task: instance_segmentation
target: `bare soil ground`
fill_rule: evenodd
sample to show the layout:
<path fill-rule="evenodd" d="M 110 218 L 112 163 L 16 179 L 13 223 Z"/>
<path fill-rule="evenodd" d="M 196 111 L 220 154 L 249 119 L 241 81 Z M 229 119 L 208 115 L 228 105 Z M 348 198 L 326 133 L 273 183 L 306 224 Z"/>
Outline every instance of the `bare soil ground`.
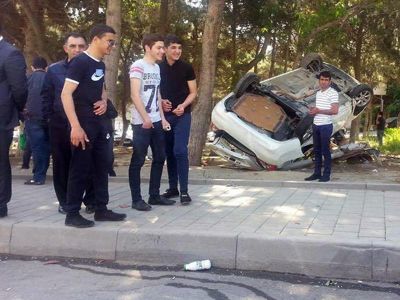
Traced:
<path fill-rule="evenodd" d="M 359 182 L 373 182 L 400 183 L 400 157 L 396 156 L 380 156 L 380 162 L 375 161 L 351 162 L 334 160 L 332 168 L 332 181 Z M 210 155 L 206 153 L 203 157 L 203 165 L 198 167 L 195 166 L 191 167 L 191 177 L 195 177 L 202 176 L 208 178 L 233 179 L 262 180 L 302 180 L 313 171 L 313 166 L 291 171 L 257 171 L 245 170 L 237 168 L 228 162 L 223 160 L 219 157 Z M 115 155 L 115 161 L 114 165 L 118 176 L 127 176 L 127 171 L 132 153 L 132 149 L 128 147 L 115 147 L 114 151 Z M 18 170 L 22 160 L 22 153 L 14 148 L 11 152 L 11 159 L 14 170 Z M 147 161 L 144 169 L 148 170 L 151 161 Z M 21 174 L 29 174 L 31 170 L 25 170 Z"/>

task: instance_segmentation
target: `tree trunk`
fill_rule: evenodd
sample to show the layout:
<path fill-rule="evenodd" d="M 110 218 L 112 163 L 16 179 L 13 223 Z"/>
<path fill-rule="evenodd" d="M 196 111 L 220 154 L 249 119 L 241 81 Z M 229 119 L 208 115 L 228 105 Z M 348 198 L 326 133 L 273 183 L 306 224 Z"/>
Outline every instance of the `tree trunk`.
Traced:
<path fill-rule="evenodd" d="M 114 103 L 116 102 L 117 94 L 117 87 L 118 71 L 120 52 L 120 45 L 119 47 L 121 32 L 121 0 L 108 0 L 107 2 L 106 21 L 107 25 L 111 26 L 116 32 L 116 46 L 113 50 L 110 55 L 105 58 L 106 70 L 106 83 L 107 95 L 110 100 Z"/>
<path fill-rule="evenodd" d="M 43 21 L 43 4 L 41 0 L 37 0 L 25 1 L 20 0 L 19 2 L 21 9 L 23 13 L 26 17 L 26 23 L 25 33 L 31 35 L 30 37 L 26 37 L 26 41 L 30 43 L 27 47 L 29 57 L 27 62 L 32 61 L 33 56 L 39 55 L 45 58 L 48 62 L 52 62 L 52 58 L 47 51 L 46 44 L 46 32 L 45 27 Z"/>
<path fill-rule="evenodd" d="M 206 138 L 206 134 L 209 128 L 210 118 L 212 107 L 212 98 L 215 81 L 216 63 L 218 43 L 222 22 L 222 16 L 224 5 L 224 0 L 209 0 L 208 9 L 204 29 L 202 45 L 202 63 L 200 73 L 200 82 L 198 103 L 194 108 L 193 117 L 189 147 L 189 160 L 191 165 L 201 165 L 202 152 Z"/>
<path fill-rule="evenodd" d="M 160 10 L 159 29 L 159 33 L 163 35 L 167 34 L 169 29 L 168 16 L 168 0 L 161 0 L 160 6 Z"/>
<path fill-rule="evenodd" d="M 126 119 L 127 107 L 127 105 L 130 101 L 130 80 L 128 70 L 129 72 L 129 66 L 128 62 L 124 62 L 123 65 L 123 94 L 122 98 L 120 102 L 120 108 L 123 125 L 121 140 L 120 145 L 122 146 L 125 139 L 127 130 L 129 125 L 129 120 Z"/>
<path fill-rule="evenodd" d="M 361 81 L 361 63 L 362 49 L 364 37 L 364 33 L 365 21 L 366 19 L 364 14 L 361 14 L 360 17 L 361 21 L 356 33 L 355 50 L 355 56 L 353 62 L 354 72 L 355 78 Z M 358 141 L 359 132 L 359 128 L 361 115 L 360 115 L 355 119 L 353 120 L 351 125 L 350 140 L 353 144 L 357 139 Z"/>
<path fill-rule="evenodd" d="M 277 52 L 276 46 L 277 48 L 276 41 L 276 33 L 273 34 L 272 43 L 272 50 L 271 54 L 270 67 L 268 77 L 269 78 L 273 77 L 275 70 L 276 51 Z"/>

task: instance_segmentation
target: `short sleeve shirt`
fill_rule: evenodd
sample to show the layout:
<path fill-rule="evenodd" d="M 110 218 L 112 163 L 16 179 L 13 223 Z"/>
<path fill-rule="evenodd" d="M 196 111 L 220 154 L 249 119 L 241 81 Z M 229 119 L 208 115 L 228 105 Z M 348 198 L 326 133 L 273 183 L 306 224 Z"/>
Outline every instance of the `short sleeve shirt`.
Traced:
<path fill-rule="evenodd" d="M 191 65 L 181 60 L 176 61 L 176 62 L 170 66 L 165 58 L 160 64 L 161 80 L 160 90 L 162 99 L 168 99 L 172 104 L 172 110 L 176 108 L 178 105 L 183 103 L 189 94 L 190 92 L 188 84 L 188 81 L 192 81 L 196 79 L 195 73 Z M 191 112 L 191 105 L 185 108 L 185 112 Z"/>
<path fill-rule="evenodd" d="M 337 103 L 338 103 L 338 93 L 332 88 L 330 87 L 324 91 L 318 91 L 316 95 L 316 107 L 319 109 L 323 110 L 330 109 L 332 104 Z M 320 114 L 316 114 L 313 121 L 315 125 L 328 125 L 332 123 L 332 118 L 330 115 Z"/>
<path fill-rule="evenodd" d="M 161 120 L 158 102 L 158 96 L 161 78 L 160 77 L 160 67 L 156 64 L 152 64 L 147 62 L 143 59 L 134 62 L 130 69 L 130 78 L 136 78 L 141 80 L 140 97 L 145 107 L 146 111 L 150 118 L 153 123 Z M 143 124 L 143 120 L 140 114 L 134 106 L 132 108 L 132 117 L 131 122 L 135 125 Z"/>
<path fill-rule="evenodd" d="M 102 99 L 102 95 L 104 83 L 105 69 L 105 63 L 89 55 L 88 53 L 84 52 L 73 59 L 69 64 L 65 80 L 79 85 L 73 93 L 73 98 L 76 112 L 78 117 L 97 117 L 94 112 L 93 105 L 96 102 Z"/>

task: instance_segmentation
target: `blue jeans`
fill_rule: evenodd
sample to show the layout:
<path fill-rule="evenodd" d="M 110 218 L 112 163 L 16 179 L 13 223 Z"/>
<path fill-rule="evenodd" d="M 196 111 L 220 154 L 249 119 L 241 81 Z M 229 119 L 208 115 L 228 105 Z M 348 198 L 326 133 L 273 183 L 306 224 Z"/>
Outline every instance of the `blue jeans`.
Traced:
<path fill-rule="evenodd" d="M 144 163 L 148 148 L 150 146 L 152 151 L 153 157 L 151 168 L 149 188 L 149 196 L 158 196 L 160 193 L 160 184 L 165 157 L 165 138 L 163 129 L 160 121 L 153 124 L 154 128 L 146 129 L 142 128 L 142 125 L 132 125 L 133 131 L 133 152 L 129 168 L 129 181 L 132 199 L 132 202 L 136 202 L 142 200 L 141 191 L 141 182 L 140 175 L 141 169 Z"/>
<path fill-rule="evenodd" d="M 188 192 L 188 177 L 189 171 L 188 146 L 191 123 L 191 113 L 185 113 L 181 116 L 177 116 L 173 114 L 167 114 L 166 117 L 171 126 L 171 130 L 166 132 L 166 148 L 167 166 L 169 181 L 169 189 L 177 189 L 179 178 L 180 192 Z"/>
<path fill-rule="evenodd" d="M 50 149 L 49 134 L 48 127 L 44 125 L 43 121 L 37 120 L 26 120 L 25 125 L 28 140 L 31 146 L 32 154 L 34 163 L 34 167 L 33 180 L 39 182 L 45 182 L 47 170 L 49 166 L 50 153 Z"/>
<path fill-rule="evenodd" d="M 321 175 L 322 163 L 322 155 L 324 158 L 324 165 L 323 178 L 330 178 L 331 170 L 331 163 L 330 142 L 330 138 L 332 134 L 333 128 L 333 124 L 323 125 L 317 125 L 313 124 L 313 143 L 315 159 L 315 165 L 314 174 Z"/>

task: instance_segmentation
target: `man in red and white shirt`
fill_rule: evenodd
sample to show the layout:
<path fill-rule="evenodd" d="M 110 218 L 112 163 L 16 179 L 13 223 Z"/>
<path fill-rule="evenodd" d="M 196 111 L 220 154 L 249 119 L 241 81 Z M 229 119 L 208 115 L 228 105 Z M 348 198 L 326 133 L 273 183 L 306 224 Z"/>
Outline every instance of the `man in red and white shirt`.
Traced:
<path fill-rule="evenodd" d="M 313 143 L 315 159 L 315 166 L 313 174 L 305 179 L 306 181 L 317 180 L 320 182 L 327 182 L 330 180 L 331 166 L 330 139 L 333 131 L 332 116 L 337 114 L 339 109 L 338 98 L 338 93 L 331 86 L 331 74 L 327 71 L 322 71 L 319 75 L 319 85 L 320 89 L 316 95 L 316 106 L 310 109 L 309 113 L 314 116 L 313 127 Z M 322 155 L 324 158 L 324 169 L 321 177 L 322 161 Z"/>

